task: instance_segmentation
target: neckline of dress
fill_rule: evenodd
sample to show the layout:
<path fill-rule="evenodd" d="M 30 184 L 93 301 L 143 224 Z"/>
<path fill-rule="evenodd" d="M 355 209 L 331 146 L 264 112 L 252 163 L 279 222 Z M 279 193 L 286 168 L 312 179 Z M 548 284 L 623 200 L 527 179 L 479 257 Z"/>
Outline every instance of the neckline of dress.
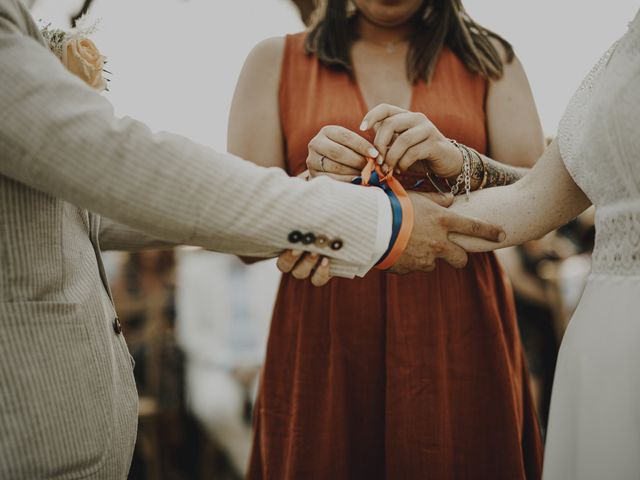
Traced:
<path fill-rule="evenodd" d="M 356 79 L 355 75 L 351 77 L 351 83 L 355 91 L 358 102 L 361 112 L 361 119 L 373 108 L 377 105 L 369 107 L 357 78 Z M 410 94 L 408 107 L 401 106 L 399 107 L 410 111 L 415 111 L 415 102 L 417 82 L 413 82 L 410 87 Z"/>

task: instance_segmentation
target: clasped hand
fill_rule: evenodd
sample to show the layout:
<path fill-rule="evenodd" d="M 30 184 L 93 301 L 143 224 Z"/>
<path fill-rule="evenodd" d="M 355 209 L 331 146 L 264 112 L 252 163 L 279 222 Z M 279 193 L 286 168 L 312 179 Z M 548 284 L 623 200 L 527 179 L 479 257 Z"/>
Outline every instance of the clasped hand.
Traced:
<path fill-rule="evenodd" d="M 310 141 L 308 148 L 307 165 L 310 177 L 328 176 L 336 180 L 349 182 L 359 175 L 366 162 L 365 157 L 375 158 L 385 172 L 391 169 L 402 171 L 411 169 L 418 161 L 423 161 L 431 172 L 441 177 L 454 178 L 460 173 L 463 161 L 460 153 L 423 114 L 407 111 L 394 106 L 383 104 L 372 109 L 365 117 L 360 128 L 364 131 L 373 128 L 376 134 L 373 143 L 345 128 L 338 126 L 326 126 Z M 500 228 L 477 219 L 464 217 L 447 210 L 453 201 L 453 196 L 436 193 L 421 193 L 409 192 L 415 215 L 414 228 L 408 245 L 403 254 L 391 271 L 402 274 L 414 271 L 432 271 L 438 259 L 442 259 L 454 267 L 463 268 L 468 260 L 467 253 L 447 237 L 452 232 L 499 242 L 504 234 Z M 314 254 L 307 254 L 300 251 L 286 251 L 278 259 L 278 269 L 299 279 L 310 278 L 315 286 L 325 285 L 331 277 L 329 260 Z"/>

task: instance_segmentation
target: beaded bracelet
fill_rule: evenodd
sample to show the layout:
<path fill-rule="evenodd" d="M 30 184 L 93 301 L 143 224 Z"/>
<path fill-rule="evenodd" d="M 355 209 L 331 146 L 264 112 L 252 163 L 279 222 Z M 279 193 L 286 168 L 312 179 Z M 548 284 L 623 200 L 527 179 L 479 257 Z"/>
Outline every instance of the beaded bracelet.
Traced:
<path fill-rule="evenodd" d="M 399 181 L 394 177 L 391 170 L 386 176 L 373 158 L 367 158 L 367 164 L 362 171 L 361 176 L 354 179 L 352 183 L 360 185 L 381 188 L 389 198 L 392 210 L 392 233 L 388 249 L 377 263 L 376 268 L 383 270 L 388 269 L 394 265 L 405 250 L 413 230 L 414 218 L 413 206 L 406 191 Z"/>

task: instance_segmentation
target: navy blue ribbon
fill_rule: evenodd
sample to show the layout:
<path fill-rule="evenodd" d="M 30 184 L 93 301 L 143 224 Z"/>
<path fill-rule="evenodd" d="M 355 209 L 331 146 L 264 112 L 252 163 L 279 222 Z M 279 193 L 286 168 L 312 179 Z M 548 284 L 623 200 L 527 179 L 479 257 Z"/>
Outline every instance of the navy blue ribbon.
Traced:
<path fill-rule="evenodd" d="M 403 214 L 400 202 L 396 195 L 386 183 L 381 183 L 377 172 L 373 170 L 369 182 L 369 186 L 377 187 L 383 190 L 389 198 L 392 210 L 392 231 L 389 245 L 383 256 L 378 261 L 376 265 L 380 263 L 383 259 L 387 257 L 395 243 L 402 225 Z M 354 179 L 351 183 L 357 185 L 362 185 L 362 177 L 360 176 Z"/>

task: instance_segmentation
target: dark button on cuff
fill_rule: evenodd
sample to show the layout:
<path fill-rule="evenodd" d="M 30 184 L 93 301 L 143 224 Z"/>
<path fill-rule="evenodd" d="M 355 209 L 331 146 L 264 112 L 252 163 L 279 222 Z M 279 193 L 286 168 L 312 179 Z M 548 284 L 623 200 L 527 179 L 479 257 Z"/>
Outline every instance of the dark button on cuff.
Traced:
<path fill-rule="evenodd" d="M 316 239 L 315 235 L 312 233 L 308 233 L 304 235 L 302 239 L 302 243 L 305 245 L 310 245 L 314 243 Z"/>
<path fill-rule="evenodd" d="M 327 246 L 329 242 L 329 238 L 324 235 L 318 235 L 317 237 L 316 235 L 315 245 L 318 247 L 323 248 Z"/>
<path fill-rule="evenodd" d="M 288 241 L 291 243 L 297 243 L 301 241 L 303 237 L 302 233 L 299 231 L 294 231 L 290 233 L 288 237 Z"/>
<path fill-rule="evenodd" d="M 122 327 L 120 321 L 118 317 L 116 317 L 113 322 L 113 328 L 116 335 L 120 335 L 122 331 Z"/>
<path fill-rule="evenodd" d="M 340 250 L 343 246 L 343 244 L 342 240 L 336 239 L 337 240 L 333 240 L 330 245 L 330 248 L 335 251 Z"/>

